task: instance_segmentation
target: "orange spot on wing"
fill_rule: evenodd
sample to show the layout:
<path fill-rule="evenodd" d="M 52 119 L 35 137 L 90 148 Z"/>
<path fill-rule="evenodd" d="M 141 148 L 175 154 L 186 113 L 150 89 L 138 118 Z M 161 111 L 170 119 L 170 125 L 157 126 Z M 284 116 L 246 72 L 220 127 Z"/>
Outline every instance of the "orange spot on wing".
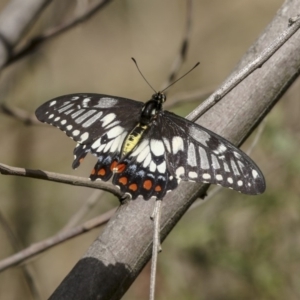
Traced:
<path fill-rule="evenodd" d="M 122 164 L 117 165 L 117 173 L 120 173 L 124 171 L 126 167 L 126 164 L 122 163 Z"/>
<path fill-rule="evenodd" d="M 94 175 L 96 172 L 95 168 L 91 171 L 91 175 Z"/>
<path fill-rule="evenodd" d="M 106 170 L 103 168 L 101 168 L 98 172 L 97 174 L 100 176 L 104 176 L 106 174 Z"/>
<path fill-rule="evenodd" d="M 115 167 L 116 168 L 118 163 L 115 159 L 115 161 L 113 161 L 110 167 L 111 171 L 113 171 Z"/>
<path fill-rule="evenodd" d="M 145 180 L 143 184 L 143 188 L 147 190 L 150 190 L 152 187 L 152 181 L 150 180 Z"/>
<path fill-rule="evenodd" d="M 156 193 L 157 192 L 160 192 L 162 189 L 160 185 L 157 185 L 155 188 Z"/>
<path fill-rule="evenodd" d="M 129 185 L 129 189 L 133 191 L 136 191 L 138 187 L 137 184 L 134 183 Z"/>
<path fill-rule="evenodd" d="M 121 177 L 119 180 L 120 183 L 124 185 L 126 185 L 128 181 L 127 177 Z"/>
<path fill-rule="evenodd" d="M 82 162 L 84 159 L 85 158 L 80 158 L 79 161 L 79 163 L 83 163 Z"/>

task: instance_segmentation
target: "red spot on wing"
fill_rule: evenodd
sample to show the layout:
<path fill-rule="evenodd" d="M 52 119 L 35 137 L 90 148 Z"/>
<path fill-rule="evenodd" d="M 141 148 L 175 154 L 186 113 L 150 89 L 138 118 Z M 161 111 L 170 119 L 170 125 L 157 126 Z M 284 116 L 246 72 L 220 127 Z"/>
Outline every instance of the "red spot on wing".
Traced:
<path fill-rule="evenodd" d="M 129 189 L 133 191 L 136 191 L 138 188 L 137 184 L 134 183 L 129 185 Z"/>
<path fill-rule="evenodd" d="M 124 185 L 126 185 L 128 181 L 127 177 L 121 177 L 119 180 L 120 183 Z"/>
<path fill-rule="evenodd" d="M 113 170 L 117 167 L 118 163 L 116 160 L 114 161 L 113 161 L 110 167 L 111 171 L 115 171 Z"/>
<path fill-rule="evenodd" d="M 117 166 L 117 173 L 120 173 L 124 171 L 126 167 L 126 164 L 122 163 L 121 164 L 117 164 L 116 168 Z"/>
<path fill-rule="evenodd" d="M 160 192 L 162 189 L 163 188 L 159 185 L 158 184 L 155 188 L 156 193 L 157 192 Z"/>
<path fill-rule="evenodd" d="M 104 176 L 106 174 L 106 170 L 103 168 L 101 168 L 98 172 L 97 174 L 100 176 Z"/>
<path fill-rule="evenodd" d="M 145 180 L 143 184 L 143 188 L 147 190 L 150 190 L 152 187 L 152 181 L 150 180 Z"/>

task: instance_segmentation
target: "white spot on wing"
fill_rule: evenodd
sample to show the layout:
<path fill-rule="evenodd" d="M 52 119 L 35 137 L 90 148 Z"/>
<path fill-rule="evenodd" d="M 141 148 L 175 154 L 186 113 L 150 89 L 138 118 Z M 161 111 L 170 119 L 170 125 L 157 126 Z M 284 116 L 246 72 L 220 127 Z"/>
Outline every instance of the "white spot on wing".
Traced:
<path fill-rule="evenodd" d="M 110 142 L 106 144 L 106 146 L 103 151 L 105 153 L 110 149 L 112 144 L 113 144 L 114 140 L 111 140 Z"/>
<path fill-rule="evenodd" d="M 95 122 L 102 116 L 103 112 L 101 111 L 99 112 L 93 116 L 84 123 L 81 125 L 85 128 L 90 126 Z"/>
<path fill-rule="evenodd" d="M 49 107 L 50 107 L 56 104 L 57 101 L 55 100 L 53 101 L 51 101 L 49 105 Z"/>
<path fill-rule="evenodd" d="M 54 114 L 52 114 L 47 117 L 50 119 L 52 119 L 54 116 Z"/>
<path fill-rule="evenodd" d="M 97 110 L 88 110 L 88 111 L 76 119 L 75 120 L 76 123 L 79 124 L 81 123 L 90 116 L 94 114 L 96 111 Z"/>
<path fill-rule="evenodd" d="M 208 133 L 201 129 L 195 126 L 190 126 L 189 131 L 190 134 L 195 140 L 204 145 L 207 146 L 207 142 L 210 138 L 211 137 Z"/>
<path fill-rule="evenodd" d="M 149 142 L 148 140 L 143 140 L 138 146 L 132 153 L 131 156 L 137 156 L 143 151 L 146 146 L 149 148 L 148 146 Z"/>
<path fill-rule="evenodd" d="M 150 172 L 155 172 L 156 168 L 156 164 L 152 161 L 151 161 L 149 169 L 150 169 Z"/>
<path fill-rule="evenodd" d="M 100 138 L 96 140 L 91 146 L 92 149 L 96 149 L 97 148 L 100 146 Z"/>
<path fill-rule="evenodd" d="M 228 177 L 227 180 L 231 185 L 233 183 L 233 179 L 230 177 Z"/>
<path fill-rule="evenodd" d="M 217 148 L 217 149 L 213 151 L 214 153 L 218 155 L 223 153 L 226 152 L 227 148 L 223 143 L 220 143 Z"/>
<path fill-rule="evenodd" d="M 163 138 L 163 139 L 165 146 L 166 147 L 168 152 L 171 152 L 171 149 L 169 140 L 167 138 Z"/>
<path fill-rule="evenodd" d="M 102 108 L 108 108 L 113 106 L 117 104 L 118 102 L 118 100 L 114 98 L 102 97 L 104 98 L 101 98 L 98 102 L 98 104 L 93 107 Z"/>
<path fill-rule="evenodd" d="M 217 174 L 216 177 L 217 182 L 218 181 L 222 181 L 223 180 L 223 176 L 221 174 Z"/>
<path fill-rule="evenodd" d="M 180 177 L 180 176 L 185 174 L 185 171 L 184 167 L 180 166 L 182 167 L 177 168 L 175 174 L 176 172 L 176 177 Z"/>
<path fill-rule="evenodd" d="M 153 139 L 150 141 L 150 145 L 151 151 L 155 156 L 160 156 L 164 154 L 165 152 L 164 145 L 162 141 Z"/>
<path fill-rule="evenodd" d="M 160 173 L 164 174 L 166 171 L 166 162 L 164 161 L 159 165 L 158 164 L 157 169 Z"/>
<path fill-rule="evenodd" d="M 115 126 L 117 127 L 114 127 L 107 132 L 107 135 L 109 139 L 115 138 L 116 137 L 122 133 L 123 133 L 124 129 L 124 128 L 120 126 Z"/>
<path fill-rule="evenodd" d="M 77 136 L 81 133 L 80 132 L 79 130 L 75 130 L 72 132 L 73 136 Z"/>
<path fill-rule="evenodd" d="M 203 179 L 207 180 L 211 179 L 211 175 L 209 173 L 205 173 L 202 175 Z"/>
<path fill-rule="evenodd" d="M 80 115 L 82 113 L 86 111 L 85 109 L 81 109 L 77 110 L 75 113 L 74 112 L 71 116 L 73 119 Z"/>
<path fill-rule="evenodd" d="M 71 125 L 70 125 L 66 126 L 67 131 L 68 130 L 70 130 L 74 127 Z"/>
<path fill-rule="evenodd" d="M 188 173 L 188 177 L 192 179 L 197 178 L 198 174 L 195 172 L 191 171 Z"/>
<path fill-rule="evenodd" d="M 237 183 L 238 186 L 243 186 L 243 181 L 241 180 L 240 179 Z"/>
<path fill-rule="evenodd" d="M 175 155 L 178 151 L 182 150 L 183 152 L 184 148 L 183 139 L 179 136 L 174 136 L 172 140 L 173 155 L 174 153 Z"/>
<path fill-rule="evenodd" d="M 61 119 L 59 118 L 61 117 L 56 117 L 54 120 L 55 122 Z"/>
<path fill-rule="evenodd" d="M 102 126 L 104 127 L 110 123 L 115 119 L 116 115 L 113 113 L 109 113 L 109 114 L 102 118 L 101 121 L 102 123 L 103 121 Z"/>
<path fill-rule="evenodd" d="M 67 110 L 73 106 L 75 105 L 71 103 L 71 104 L 65 106 L 58 110 L 59 113 L 61 113 Z"/>
<path fill-rule="evenodd" d="M 64 125 L 68 122 L 66 120 L 62 120 L 61 123 L 63 125 Z"/>
<path fill-rule="evenodd" d="M 137 162 L 141 163 L 141 162 L 145 160 L 145 159 L 148 155 L 150 151 L 150 149 L 148 145 L 145 147 L 144 147 L 143 151 L 140 151 L 142 152 L 138 155 L 137 160 Z"/>
<path fill-rule="evenodd" d="M 150 152 L 144 161 L 143 166 L 144 168 L 148 167 L 149 163 L 150 165 L 151 159 L 151 155 Z"/>
<path fill-rule="evenodd" d="M 259 176 L 257 171 L 253 169 L 252 172 L 253 178 L 257 178 Z"/>
<path fill-rule="evenodd" d="M 235 162 L 233 161 L 235 160 L 231 160 L 231 166 L 233 171 L 235 175 L 240 175 L 240 173 Z"/>
<path fill-rule="evenodd" d="M 207 154 L 204 148 L 201 147 L 197 148 L 199 149 L 200 161 L 200 167 L 203 169 L 209 169 L 209 163 L 208 159 Z"/>
<path fill-rule="evenodd" d="M 193 143 L 190 143 L 188 149 L 188 157 L 187 161 L 190 166 L 196 166 L 197 164 L 196 158 L 195 147 Z"/>
<path fill-rule="evenodd" d="M 83 133 L 80 137 L 80 143 L 81 143 L 87 140 L 89 136 L 89 134 L 90 133 L 87 132 Z"/>

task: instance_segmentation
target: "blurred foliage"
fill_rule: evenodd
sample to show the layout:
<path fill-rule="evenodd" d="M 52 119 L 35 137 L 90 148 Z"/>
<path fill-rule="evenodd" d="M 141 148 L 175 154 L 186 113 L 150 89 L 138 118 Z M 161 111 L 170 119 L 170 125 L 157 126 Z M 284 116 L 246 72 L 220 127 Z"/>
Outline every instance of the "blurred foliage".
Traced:
<path fill-rule="evenodd" d="M 157 287 L 157 299 L 191 300 L 196 299 L 232 300 L 237 299 L 300 299 L 300 187 L 299 182 L 300 166 L 299 79 L 270 114 L 262 137 L 252 156 L 264 173 L 267 181 L 267 190 L 264 195 L 253 197 L 243 195 L 224 189 L 214 198 L 185 215 L 164 243 L 159 259 Z M 0 83 L 1 102 L 33 112 L 37 106 L 49 99 L 62 94 L 81 92 L 94 92 L 111 94 L 146 101 L 152 93 L 139 75 L 130 59 L 135 57 L 148 80 L 157 88 L 164 82 L 179 48 L 184 29 L 185 15 L 185 1 L 126 1 L 114 1 L 90 20 L 46 43 L 30 55 L 4 70 Z M 183 68 L 182 73 L 200 60 L 201 66 L 169 90 L 170 97 L 178 91 L 190 91 L 220 84 L 233 68 L 242 55 L 270 21 L 282 3 L 278 0 L 240 0 L 209 1 L 203 0 L 194 2 L 193 25 L 189 54 Z M 1 176 L 0 189 L 0 210 L 23 245 L 27 246 L 54 234 L 63 227 L 93 191 L 88 189 L 23 178 Z M 1 162 L 15 166 L 40 169 L 87 177 L 95 161 L 95 157 L 89 157 L 77 171 L 71 170 L 73 142 L 57 130 L 46 126 L 27 126 L 16 120 L 2 114 L 0 122 L 1 142 L 0 152 Z M 102 229 L 98 229 L 76 239 L 69 241 L 42 254 L 28 263 L 42 298 L 47 298 L 79 259 Z M 0 274 L 0 299 L 32 299 L 20 268 L 13 268 Z M 73 15 L 75 1 L 53 1 L 28 35 L 33 36 Z M 147 299 L 149 287 L 149 264 L 127 293 L 123 299 Z M 117 200 L 107 194 L 85 219 L 95 216 L 118 204 Z M 4 258 L 15 252 L 4 231 L 0 228 L 0 257 Z M 190 111 L 193 105 L 188 104 L 175 110 L 183 116 Z M 0 1 L 1 8 L 8 1 Z"/>

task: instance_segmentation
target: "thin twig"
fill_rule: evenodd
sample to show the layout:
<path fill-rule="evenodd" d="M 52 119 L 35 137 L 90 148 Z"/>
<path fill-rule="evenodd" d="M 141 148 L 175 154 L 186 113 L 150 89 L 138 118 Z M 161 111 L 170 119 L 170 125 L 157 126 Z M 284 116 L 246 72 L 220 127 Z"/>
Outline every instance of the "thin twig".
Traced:
<path fill-rule="evenodd" d="M 192 15 L 192 8 L 193 0 L 187 0 L 186 3 L 187 7 L 186 8 L 186 22 L 185 29 L 179 52 L 175 58 L 175 59 L 171 67 L 170 75 L 166 81 L 162 86 L 160 90 L 163 90 L 173 82 L 177 76 L 178 73 L 182 65 L 186 58 L 188 50 L 190 35 L 191 35 Z"/>
<path fill-rule="evenodd" d="M 77 14 L 77 15 L 69 20 L 65 21 L 64 23 L 47 30 L 40 35 L 35 37 L 31 40 L 17 52 L 7 61 L 6 66 L 22 58 L 33 51 L 44 42 L 63 33 L 81 23 L 85 21 L 94 15 L 98 10 L 102 8 L 112 0 L 101 0 L 94 3 L 90 4 L 86 10 Z"/>
<path fill-rule="evenodd" d="M 241 82 L 252 73 L 257 69 L 262 67 L 265 62 L 300 28 L 300 17 L 298 16 L 293 19 L 293 23 L 289 26 L 287 30 L 282 33 L 272 44 L 255 59 L 247 65 L 239 72 L 233 76 L 226 82 L 217 90 L 204 102 L 196 109 L 187 116 L 188 119 L 194 121 L 198 119 L 202 115 L 218 102 L 228 93 Z"/>
<path fill-rule="evenodd" d="M 86 222 L 81 225 L 68 230 L 66 230 L 55 235 L 40 242 L 33 244 L 27 248 L 7 258 L 0 261 L 0 271 L 2 271 L 13 266 L 17 265 L 42 252 L 66 241 L 82 234 L 102 225 L 108 222 L 108 221 L 115 212 L 117 208 L 114 208 L 102 215 L 92 219 Z"/>
<path fill-rule="evenodd" d="M 164 105 L 164 109 L 168 109 L 168 110 L 175 107 L 179 105 L 196 102 L 200 102 L 200 101 L 205 99 L 210 95 L 211 95 L 213 91 L 217 87 L 213 86 L 215 87 L 210 87 L 189 92 L 181 92 L 174 95 L 170 96 Z"/>
<path fill-rule="evenodd" d="M 0 225 L 1 225 L 9 240 L 11 245 L 15 251 L 18 251 L 24 247 L 20 244 L 20 240 L 16 237 L 8 223 L 2 213 L 0 211 Z M 34 299 L 41 299 L 38 289 L 36 285 L 36 282 L 33 277 L 31 273 L 31 272 L 27 266 L 23 266 L 22 269 L 24 276 L 30 291 Z"/>
<path fill-rule="evenodd" d="M 84 203 L 76 213 L 71 217 L 67 223 L 61 230 L 61 232 L 69 229 L 74 227 L 75 225 L 79 223 L 80 219 L 81 221 L 85 215 L 93 209 L 95 205 L 99 202 L 99 198 L 103 195 L 103 191 L 99 191 L 97 190 L 92 193 L 92 194 Z"/>
<path fill-rule="evenodd" d="M 9 107 L 5 104 L 4 103 L 0 104 L 0 109 L 3 113 L 8 115 L 22 122 L 27 125 L 45 125 L 40 122 L 39 122 L 34 114 L 31 114 L 26 111 L 16 107 L 12 108 L 13 107 Z"/>
<path fill-rule="evenodd" d="M 150 295 L 149 300 L 154 300 L 155 298 L 155 292 L 156 272 L 157 268 L 158 254 L 161 250 L 160 235 L 160 228 L 161 210 L 162 200 L 156 200 L 155 203 L 155 207 L 152 216 L 153 221 L 154 219 L 153 240 L 152 254 L 151 265 L 150 286 Z"/>
<path fill-rule="evenodd" d="M 118 188 L 111 184 L 111 183 L 99 181 L 92 181 L 88 178 L 79 177 L 75 176 L 60 174 L 46 171 L 42 170 L 36 170 L 14 167 L 10 166 L 0 163 L 0 173 L 4 175 L 12 175 L 17 176 L 34 178 L 44 180 L 57 182 L 77 186 L 82 186 L 92 188 L 100 189 L 111 193 L 120 199 L 123 195 Z"/>

